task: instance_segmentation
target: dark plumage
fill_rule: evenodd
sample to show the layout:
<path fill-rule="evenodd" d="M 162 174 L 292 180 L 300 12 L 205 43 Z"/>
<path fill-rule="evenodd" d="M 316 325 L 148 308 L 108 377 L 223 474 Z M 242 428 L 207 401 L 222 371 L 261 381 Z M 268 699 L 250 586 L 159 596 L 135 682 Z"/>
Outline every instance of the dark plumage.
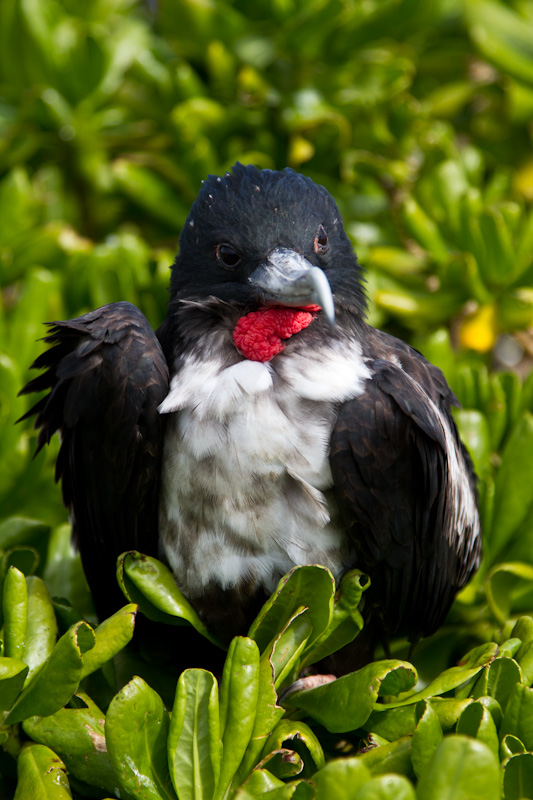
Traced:
<path fill-rule="evenodd" d="M 170 564 L 178 584 L 210 626 L 226 639 L 243 631 L 280 576 L 296 563 L 324 563 L 338 577 L 354 566 L 370 574 L 372 585 L 364 597 L 368 642 L 402 632 L 414 640 L 437 629 L 458 592 L 479 565 L 481 542 L 474 478 L 470 460 L 459 439 L 449 408 L 456 402 L 441 372 L 406 344 L 367 325 L 360 270 L 335 203 L 325 189 L 293 171 L 274 172 L 236 165 L 231 173 L 205 181 L 181 234 L 180 252 L 172 269 L 168 314 L 156 337 L 142 314 L 130 304 L 118 302 L 68 322 L 54 323 L 47 341 L 54 345 L 32 365 L 48 370 L 25 387 L 24 392 L 51 390 L 28 414 L 36 413 L 40 448 L 58 428 L 64 437 L 57 466 L 65 503 L 73 513 L 74 533 L 100 614 L 107 613 L 121 601 L 110 591 L 116 556 L 128 548 L 159 555 Z M 292 338 L 285 338 L 286 311 L 272 358 L 264 354 L 273 341 L 268 326 L 278 307 L 308 310 Z M 232 341 L 236 325 L 245 314 L 252 328 L 251 349 L 243 354 Z M 370 656 L 357 652 L 357 643 L 341 670 Z"/>

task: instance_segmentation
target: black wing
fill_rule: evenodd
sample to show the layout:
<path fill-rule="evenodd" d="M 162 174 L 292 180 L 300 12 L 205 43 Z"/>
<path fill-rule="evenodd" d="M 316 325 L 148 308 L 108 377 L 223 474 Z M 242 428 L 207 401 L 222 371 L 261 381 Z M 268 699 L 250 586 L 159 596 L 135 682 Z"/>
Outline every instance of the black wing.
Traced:
<path fill-rule="evenodd" d="M 372 586 L 368 593 L 366 615 L 385 635 L 408 634 L 411 640 L 432 633 L 444 619 L 458 590 L 464 586 L 479 564 L 481 545 L 475 483 L 471 461 L 460 441 L 450 410 L 450 403 L 457 403 L 441 372 L 406 345 L 399 365 L 379 359 L 372 363 L 373 377 L 366 382 L 364 394 L 342 405 L 333 431 L 330 458 L 336 494 L 356 555 L 356 566 L 371 575 Z M 452 445 L 463 476 L 461 488 L 449 480 L 450 461 L 447 450 Z"/>
<path fill-rule="evenodd" d="M 47 371 L 23 387 L 22 394 L 51 390 L 23 418 L 36 414 L 35 428 L 40 428 L 37 453 L 58 429 L 61 434 L 61 446 L 56 466 L 56 480 L 61 479 L 64 504 L 70 509 L 73 532 L 99 617 L 104 617 L 125 603 L 115 578 L 116 558 L 124 550 L 135 549 L 157 556 L 158 494 L 164 418 L 156 410 L 168 392 L 168 368 L 157 338 L 143 314 L 131 304 L 122 302 L 108 305 L 70 321 L 50 323 L 51 331 L 45 339 L 52 347 L 40 356 L 31 367 Z"/>

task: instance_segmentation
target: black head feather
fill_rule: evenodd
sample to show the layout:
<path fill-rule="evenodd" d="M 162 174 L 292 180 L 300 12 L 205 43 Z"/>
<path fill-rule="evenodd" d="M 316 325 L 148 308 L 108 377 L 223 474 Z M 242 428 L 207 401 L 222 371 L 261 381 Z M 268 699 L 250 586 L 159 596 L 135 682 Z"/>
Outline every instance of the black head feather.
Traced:
<path fill-rule="evenodd" d="M 210 176 L 205 181 L 187 219 L 180 238 L 180 252 L 173 266 L 170 291 L 172 299 L 205 299 L 210 296 L 249 308 L 257 304 L 247 279 L 275 248 L 288 248 L 301 253 L 312 264 L 321 268 L 326 274 L 337 302 L 362 316 L 366 307 L 364 292 L 361 285 L 361 269 L 344 229 L 340 213 L 334 200 L 325 188 L 316 184 L 309 178 L 287 168 L 282 171 L 262 170 L 238 163 L 222 177 Z M 235 265 L 225 265 L 217 255 L 217 248 L 226 244 L 239 256 Z M 326 231 L 329 245 L 317 254 L 314 248 L 316 236 Z"/>

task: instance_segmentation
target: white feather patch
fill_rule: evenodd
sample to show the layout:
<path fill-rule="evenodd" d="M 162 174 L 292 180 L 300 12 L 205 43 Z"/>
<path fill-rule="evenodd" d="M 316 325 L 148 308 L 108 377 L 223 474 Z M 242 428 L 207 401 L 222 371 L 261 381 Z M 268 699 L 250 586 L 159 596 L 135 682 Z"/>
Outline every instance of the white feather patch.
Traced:
<path fill-rule="evenodd" d="M 332 344 L 317 349 L 310 360 L 293 349 L 266 363 L 245 360 L 224 369 L 222 358 L 190 356 L 172 381 L 169 394 L 159 409 L 168 415 L 163 462 L 160 513 L 160 530 L 163 549 L 182 590 L 192 598 L 203 591 L 205 584 L 214 580 L 226 589 L 235 586 L 248 576 L 271 592 L 282 575 L 297 563 L 321 563 L 338 575 L 346 562 L 346 541 L 336 508 L 330 508 L 324 492 L 333 487 L 328 455 L 334 412 L 332 402 L 343 401 L 360 393 L 370 372 L 357 345 L 347 346 L 343 352 Z"/>

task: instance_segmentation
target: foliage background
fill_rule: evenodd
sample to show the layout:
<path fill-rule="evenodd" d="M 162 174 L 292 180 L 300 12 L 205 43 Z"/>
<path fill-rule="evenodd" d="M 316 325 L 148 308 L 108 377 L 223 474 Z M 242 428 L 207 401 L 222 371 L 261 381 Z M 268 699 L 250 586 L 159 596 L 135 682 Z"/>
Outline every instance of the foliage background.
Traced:
<path fill-rule="evenodd" d="M 1 547 L 31 546 L 41 555 L 37 575 L 44 577 L 52 595 L 66 596 L 82 615 L 91 620 L 90 599 L 80 580 L 79 564 L 69 551 L 67 519 L 53 475 L 57 441 L 32 461 L 36 440 L 30 424 L 13 426 L 30 404 L 16 393 L 30 376 L 29 365 L 41 350 L 42 321 L 73 317 L 105 303 L 127 298 L 139 306 L 156 328 L 165 315 L 167 277 L 181 226 L 204 176 L 223 173 L 237 160 L 269 168 L 295 167 L 327 187 L 337 200 L 357 253 L 366 270 L 372 322 L 410 341 L 443 368 L 463 407 L 456 417 L 479 472 L 485 543 L 484 565 L 453 611 L 449 625 L 414 660 L 428 679 L 452 664 L 470 643 L 506 640 L 518 614 L 533 610 L 530 571 L 533 565 L 533 336 L 533 3 L 529 0 L 366 0 L 362 2 L 310 0 L 233 0 L 165 0 L 145 4 L 131 0 L 1 0 L 0 11 L 0 469 Z"/>

